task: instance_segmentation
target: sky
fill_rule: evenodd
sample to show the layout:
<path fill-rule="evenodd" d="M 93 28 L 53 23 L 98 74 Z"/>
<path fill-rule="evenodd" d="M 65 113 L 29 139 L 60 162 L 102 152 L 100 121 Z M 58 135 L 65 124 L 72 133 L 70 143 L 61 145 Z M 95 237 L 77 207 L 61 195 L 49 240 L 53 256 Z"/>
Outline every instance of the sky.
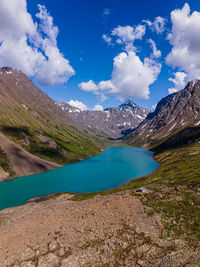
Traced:
<path fill-rule="evenodd" d="M 40 0 L 0 0 L 0 66 L 9 66 L 21 70 L 33 80 L 41 90 L 45 91 L 50 97 L 58 101 L 64 101 L 82 109 L 101 110 L 106 107 L 117 106 L 127 99 L 132 99 L 136 104 L 144 106 L 152 110 L 161 98 L 183 88 L 189 80 L 200 79 L 200 0 L 187 1 L 177 0 L 160 1 L 156 0 L 76 0 Z"/>

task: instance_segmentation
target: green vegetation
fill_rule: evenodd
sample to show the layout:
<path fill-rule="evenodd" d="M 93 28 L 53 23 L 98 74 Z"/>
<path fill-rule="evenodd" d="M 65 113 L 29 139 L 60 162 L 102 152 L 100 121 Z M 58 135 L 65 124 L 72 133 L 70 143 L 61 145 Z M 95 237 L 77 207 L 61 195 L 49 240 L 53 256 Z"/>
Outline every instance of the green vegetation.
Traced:
<path fill-rule="evenodd" d="M 55 162 L 62 165 L 77 162 L 91 156 L 95 155 L 100 152 L 100 148 L 94 141 L 84 134 L 80 132 L 74 128 L 69 126 L 63 125 L 58 128 L 53 126 L 49 127 L 49 131 L 43 130 L 41 127 L 40 131 L 34 131 L 33 129 L 26 126 L 11 126 L 8 125 L 1 127 L 1 132 L 10 139 L 21 146 L 29 152 L 33 154 L 49 161 Z M 42 136 L 43 140 L 39 137 Z"/>
<path fill-rule="evenodd" d="M 0 146 L 0 164 L 1 168 L 11 176 L 15 175 L 14 174 L 13 170 L 9 167 L 9 161 L 6 155 L 2 150 Z"/>
<path fill-rule="evenodd" d="M 199 212 L 200 206 L 200 194 L 196 187 L 190 188 L 181 186 L 179 191 L 167 188 L 166 190 L 159 192 L 153 192 L 143 195 L 141 199 L 143 203 L 150 208 L 147 213 L 150 217 L 155 213 L 161 214 L 162 220 L 164 226 L 163 237 L 174 239 L 179 238 L 185 237 L 187 241 L 192 245 L 197 245 L 200 240 L 200 216 Z"/>

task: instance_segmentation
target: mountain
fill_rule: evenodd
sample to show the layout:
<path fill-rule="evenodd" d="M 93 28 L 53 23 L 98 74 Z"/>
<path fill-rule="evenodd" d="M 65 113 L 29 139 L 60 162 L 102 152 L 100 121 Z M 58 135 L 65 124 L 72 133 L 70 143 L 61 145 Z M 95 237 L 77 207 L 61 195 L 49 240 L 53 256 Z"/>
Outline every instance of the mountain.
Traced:
<path fill-rule="evenodd" d="M 200 105 L 200 80 L 195 82 L 189 82 L 186 87 L 182 90 L 176 93 L 171 94 L 164 98 L 158 103 L 156 108 L 154 112 L 149 114 L 146 118 L 127 139 L 127 143 L 134 145 L 142 145 L 148 148 L 152 148 L 162 144 L 167 147 L 194 141 L 199 135 Z"/>
<path fill-rule="evenodd" d="M 39 172 L 50 169 L 56 166 L 65 164 L 75 162 L 96 154 L 100 152 L 101 148 L 88 136 L 81 131 L 84 130 L 54 103 L 56 102 L 49 97 L 36 86 L 32 82 L 29 78 L 20 71 L 12 69 L 8 67 L 0 68 L 0 162 L 1 164 L 0 173 L 2 172 L 2 168 L 13 176 L 17 176 Z M 16 160 L 21 168 L 17 167 Z M 24 168 L 27 162 L 30 164 Z M 11 157 L 15 154 L 15 158 Z"/>
<path fill-rule="evenodd" d="M 99 111 L 81 110 L 77 108 L 73 107 L 67 103 L 63 102 L 56 102 L 57 105 L 60 106 L 63 111 L 65 111 L 68 116 L 81 125 L 90 131 L 107 136 L 115 139 L 124 137 L 134 129 L 139 123 L 145 119 L 149 112 L 146 108 L 138 106 L 130 100 L 128 100 L 117 108 L 107 108 L 103 111 Z"/>

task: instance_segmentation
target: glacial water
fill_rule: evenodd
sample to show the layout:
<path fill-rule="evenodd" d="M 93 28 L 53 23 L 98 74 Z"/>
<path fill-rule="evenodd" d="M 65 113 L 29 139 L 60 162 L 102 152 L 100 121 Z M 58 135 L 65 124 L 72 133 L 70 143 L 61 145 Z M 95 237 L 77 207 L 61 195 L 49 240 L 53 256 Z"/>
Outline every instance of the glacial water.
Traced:
<path fill-rule="evenodd" d="M 158 167 L 158 163 L 153 158 L 153 153 L 142 148 L 130 147 L 107 147 L 106 151 L 97 156 L 89 158 L 81 162 L 64 166 L 44 173 L 17 178 L 13 180 L 0 183 L 0 209 L 25 204 L 28 199 L 38 196 L 59 192 L 84 193 L 101 191 L 111 189 L 130 182 L 132 179 L 144 176 L 153 172 Z"/>

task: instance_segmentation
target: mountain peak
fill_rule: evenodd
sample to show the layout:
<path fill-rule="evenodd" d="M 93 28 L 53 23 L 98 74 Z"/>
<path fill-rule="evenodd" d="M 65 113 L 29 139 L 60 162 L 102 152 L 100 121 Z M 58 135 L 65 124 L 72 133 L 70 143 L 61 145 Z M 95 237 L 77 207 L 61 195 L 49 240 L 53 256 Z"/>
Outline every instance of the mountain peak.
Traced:
<path fill-rule="evenodd" d="M 136 105 L 131 99 L 127 99 L 124 103 L 124 104 L 129 105 Z"/>
<path fill-rule="evenodd" d="M 120 105 L 119 104 L 119 109 L 123 110 L 129 108 L 130 108 L 134 110 L 138 107 L 137 106 L 132 100 L 129 99 L 127 100 L 123 103 Z"/>

